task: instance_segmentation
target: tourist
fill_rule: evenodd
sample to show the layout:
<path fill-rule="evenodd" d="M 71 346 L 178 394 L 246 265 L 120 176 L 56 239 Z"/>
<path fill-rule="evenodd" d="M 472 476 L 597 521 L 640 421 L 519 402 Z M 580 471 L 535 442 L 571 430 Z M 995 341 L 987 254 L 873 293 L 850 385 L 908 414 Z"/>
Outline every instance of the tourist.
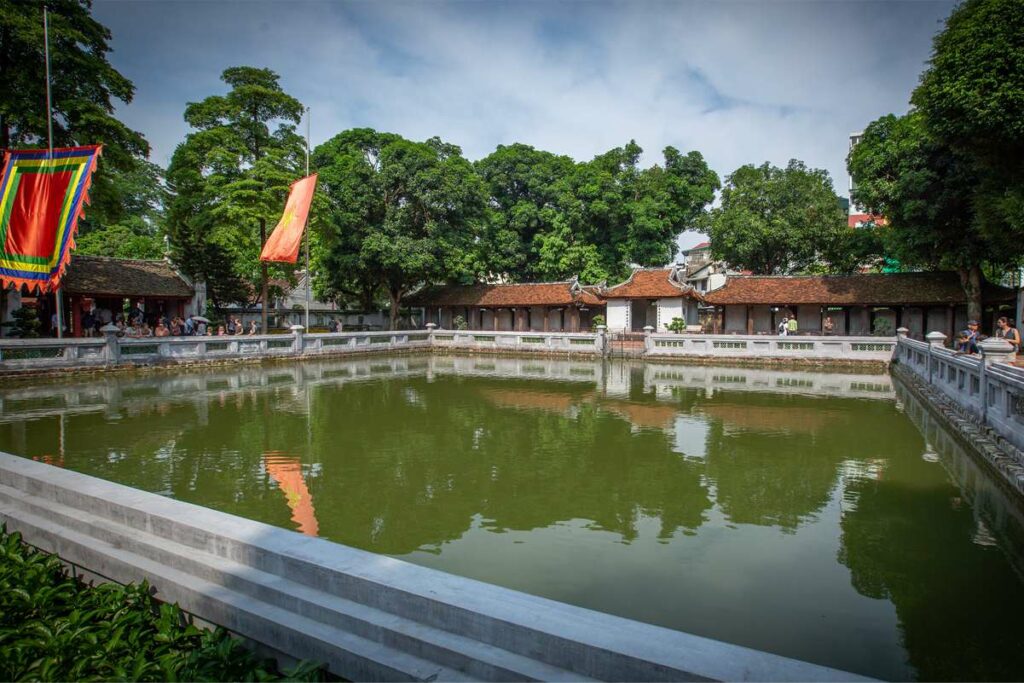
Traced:
<path fill-rule="evenodd" d="M 958 336 L 957 351 L 971 355 L 980 353 L 978 342 L 982 339 L 979 330 L 979 323 L 975 320 L 970 320 L 967 325 L 967 329 L 961 331 Z"/>
<path fill-rule="evenodd" d="M 788 318 L 784 316 L 778 326 L 778 336 L 787 336 L 788 330 Z"/>
<path fill-rule="evenodd" d="M 335 322 L 335 327 L 334 331 L 338 333 L 344 332 L 343 331 L 343 320 L 339 318 Z"/>
<path fill-rule="evenodd" d="M 796 335 L 798 330 L 798 325 L 796 315 L 788 319 L 787 326 L 787 336 Z"/>
<path fill-rule="evenodd" d="M 84 337 L 90 337 L 94 336 L 95 320 L 92 310 L 88 310 L 81 316 L 81 330 Z"/>
<path fill-rule="evenodd" d="M 111 324 L 113 321 L 113 315 L 110 309 L 106 307 L 102 307 L 97 310 L 96 316 L 101 327 Z"/>
<path fill-rule="evenodd" d="M 230 335 L 234 335 L 236 333 L 236 329 L 234 319 L 229 316 L 228 315 L 226 323 L 226 334 Z M 225 329 L 222 325 L 220 329 Z"/>
<path fill-rule="evenodd" d="M 256 335 L 258 332 L 258 323 L 254 320 L 250 322 L 250 327 L 248 333 L 250 335 Z"/>
<path fill-rule="evenodd" d="M 173 318 L 169 330 L 171 336 L 181 336 L 183 331 L 183 322 L 180 317 L 175 316 L 177 317 Z"/>
<path fill-rule="evenodd" d="M 245 332 L 243 323 L 239 317 L 234 317 L 235 331 L 235 335 L 243 335 Z"/>
<path fill-rule="evenodd" d="M 830 316 L 826 316 L 823 322 L 823 331 L 826 336 L 831 336 L 834 331 L 834 324 Z"/>
<path fill-rule="evenodd" d="M 1019 352 L 1021 345 L 1021 335 L 1018 329 L 1012 325 L 1010 320 L 1006 316 L 1002 316 L 997 321 L 997 328 L 995 333 L 995 337 L 1004 339 L 1012 345 L 1015 352 Z"/>
<path fill-rule="evenodd" d="M 219 325 L 218 328 L 216 337 L 217 336 L 224 336 L 228 335 L 227 329 L 226 329 L 224 325 Z"/>
<path fill-rule="evenodd" d="M 190 313 L 187 318 L 184 324 L 184 336 L 193 336 L 195 333 L 195 322 L 193 318 L 193 314 Z"/>
<path fill-rule="evenodd" d="M 170 329 L 165 325 L 163 320 L 159 320 L 155 329 L 154 334 L 155 337 L 165 337 L 170 336 Z"/>
<path fill-rule="evenodd" d="M 197 325 L 195 334 L 199 336 L 206 336 L 208 332 L 208 324 L 204 321 L 200 320 Z"/>
<path fill-rule="evenodd" d="M 147 322 L 143 321 L 139 327 L 140 337 L 152 337 L 154 333 L 152 329 Z"/>

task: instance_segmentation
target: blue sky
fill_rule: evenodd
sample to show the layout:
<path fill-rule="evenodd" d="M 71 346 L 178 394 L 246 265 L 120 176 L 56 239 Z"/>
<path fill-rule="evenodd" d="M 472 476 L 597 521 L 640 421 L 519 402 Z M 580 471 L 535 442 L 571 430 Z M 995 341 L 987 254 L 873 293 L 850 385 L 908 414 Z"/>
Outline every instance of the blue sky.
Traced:
<path fill-rule="evenodd" d="M 645 149 L 645 164 L 659 162 L 664 145 L 701 152 L 722 178 L 742 164 L 768 161 L 781 166 L 793 157 L 830 172 L 839 195 L 847 194 L 845 159 L 849 135 L 880 115 L 907 111 L 907 99 L 929 57 L 932 39 L 953 7 L 953 2 L 540 2 L 219 2 L 95 0 L 93 14 L 113 32 L 111 62 L 137 85 L 135 101 L 119 109 L 119 116 L 151 140 L 152 160 L 164 166 L 189 129 L 181 119 L 185 104 L 225 90 L 218 76 L 229 65 L 267 66 L 280 74 L 284 89 L 312 108 L 311 136 L 314 145 L 349 127 L 367 126 L 421 140 L 436 135 L 461 146 L 469 159 L 484 157 L 498 145 L 521 142 L 583 160 L 634 139 Z M 680 241 L 686 248 L 702 238 L 688 232 Z"/>

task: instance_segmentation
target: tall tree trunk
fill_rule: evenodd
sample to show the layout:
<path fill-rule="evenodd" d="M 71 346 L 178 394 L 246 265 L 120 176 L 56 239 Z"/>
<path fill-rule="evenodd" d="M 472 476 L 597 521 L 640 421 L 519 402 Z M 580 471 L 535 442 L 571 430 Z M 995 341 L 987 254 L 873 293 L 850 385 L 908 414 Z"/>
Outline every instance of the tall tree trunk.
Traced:
<path fill-rule="evenodd" d="M 269 305 L 268 298 L 268 269 L 266 261 L 260 261 L 260 267 L 261 289 L 261 333 L 266 334 L 269 332 L 268 327 L 268 309 Z M 261 252 L 266 240 L 266 219 L 260 218 L 260 238 Z"/>
<path fill-rule="evenodd" d="M 389 329 L 393 331 L 397 329 L 397 325 L 399 316 L 401 299 L 402 293 L 401 289 L 392 289 L 390 286 L 388 289 L 390 301 L 390 320 Z"/>
<path fill-rule="evenodd" d="M 967 268 L 958 269 L 958 274 L 960 278 L 961 284 L 967 300 L 967 316 L 969 320 L 976 320 L 982 322 L 981 318 L 983 313 L 982 302 L 982 283 L 983 277 L 980 265 L 975 264 Z"/>

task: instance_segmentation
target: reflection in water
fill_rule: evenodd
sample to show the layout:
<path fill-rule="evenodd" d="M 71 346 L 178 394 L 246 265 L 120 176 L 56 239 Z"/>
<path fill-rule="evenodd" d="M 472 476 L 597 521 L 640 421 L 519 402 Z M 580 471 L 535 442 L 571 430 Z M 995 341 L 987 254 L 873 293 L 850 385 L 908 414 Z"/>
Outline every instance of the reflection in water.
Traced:
<path fill-rule="evenodd" d="M 264 454 L 263 459 L 265 469 L 275 481 L 285 495 L 288 507 L 292 510 L 292 521 L 296 523 L 299 532 L 312 536 L 317 536 L 319 527 L 312 499 L 302 473 L 302 466 L 299 458 L 272 451 Z"/>
<path fill-rule="evenodd" d="M 519 359 L 405 356 L 131 378 L 125 376 L 0 388 L 0 449 L 31 457 L 62 455 L 68 468 L 432 567 L 621 615 L 875 676 L 890 678 L 1011 678 L 1024 668 L 1021 566 L 1024 522 L 1021 512 L 889 376 L 749 369 Z"/>

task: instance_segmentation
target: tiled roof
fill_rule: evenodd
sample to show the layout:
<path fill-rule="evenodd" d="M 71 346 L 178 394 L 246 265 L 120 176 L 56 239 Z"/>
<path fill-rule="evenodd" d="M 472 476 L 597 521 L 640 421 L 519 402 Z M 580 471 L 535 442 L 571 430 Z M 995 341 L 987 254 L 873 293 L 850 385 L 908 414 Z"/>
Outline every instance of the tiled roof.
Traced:
<path fill-rule="evenodd" d="M 716 305 L 750 304 L 788 305 L 792 304 L 871 305 L 958 304 L 967 303 L 957 273 L 945 272 L 921 273 L 867 274 L 847 276 L 751 276 L 731 277 L 724 286 L 706 295 L 706 302 Z M 1015 294 L 1012 289 L 986 284 L 983 293 L 986 301 L 998 301 L 1013 300 Z"/>
<path fill-rule="evenodd" d="M 700 250 L 710 248 L 711 244 L 710 241 L 704 241 L 684 251 L 689 251 Z"/>
<path fill-rule="evenodd" d="M 565 282 L 526 284 L 504 284 L 496 285 L 482 284 L 463 286 L 451 286 L 420 293 L 410 299 L 410 305 L 441 306 L 504 307 L 544 305 L 551 306 L 567 306 L 578 302 L 590 305 L 605 305 L 589 288 L 573 290 L 573 281 Z"/>
<path fill-rule="evenodd" d="M 688 297 L 700 300 L 700 295 L 690 287 L 682 286 L 671 280 L 672 269 L 638 269 L 633 272 L 629 279 L 623 283 L 607 289 L 602 293 L 602 297 L 606 299 L 635 298 L 665 298 Z"/>
<path fill-rule="evenodd" d="M 192 297 L 195 290 L 164 260 L 124 259 L 83 255 L 73 256 L 61 286 L 69 294 L 120 296 Z"/>

